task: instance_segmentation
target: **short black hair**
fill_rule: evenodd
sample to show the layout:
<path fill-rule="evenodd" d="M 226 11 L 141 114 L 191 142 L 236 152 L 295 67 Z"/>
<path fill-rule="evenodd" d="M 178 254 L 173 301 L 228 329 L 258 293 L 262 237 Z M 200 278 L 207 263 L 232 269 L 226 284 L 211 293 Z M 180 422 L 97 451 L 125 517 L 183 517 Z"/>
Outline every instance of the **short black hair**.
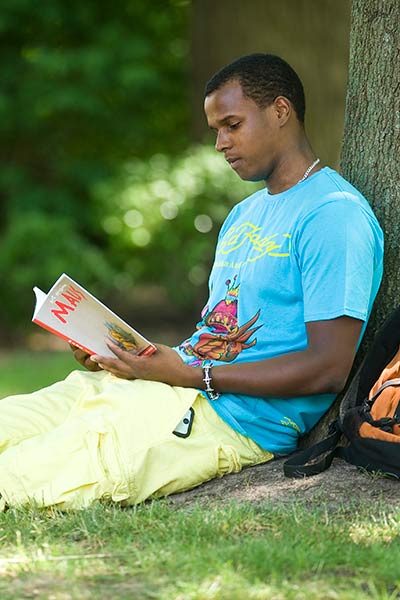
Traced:
<path fill-rule="evenodd" d="M 248 55 L 242 56 L 218 71 L 207 83 L 205 89 L 205 96 L 209 95 L 230 81 L 236 80 L 240 83 L 244 95 L 252 99 L 262 109 L 271 104 L 279 96 L 284 96 L 292 103 L 298 119 L 303 125 L 305 114 L 305 99 L 303 86 L 299 77 L 292 67 L 283 59 L 271 54 L 255 53 Z"/>

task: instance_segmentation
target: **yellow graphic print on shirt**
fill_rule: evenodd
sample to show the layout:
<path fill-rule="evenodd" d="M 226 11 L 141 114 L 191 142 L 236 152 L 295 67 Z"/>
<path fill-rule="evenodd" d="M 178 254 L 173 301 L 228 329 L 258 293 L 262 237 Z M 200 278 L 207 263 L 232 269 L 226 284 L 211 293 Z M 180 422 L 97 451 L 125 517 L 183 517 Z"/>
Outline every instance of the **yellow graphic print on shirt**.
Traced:
<path fill-rule="evenodd" d="M 253 262 L 265 256 L 276 257 L 289 257 L 291 250 L 291 235 L 288 233 L 274 233 L 270 235 L 264 236 L 260 233 L 262 228 L 249 222 L 246 222 L 236 226 L 231 227 L 224 236 L 218 245 L 217 251 L 217 255 L 228 255 L 245 245 L 249 245 L 248 259 L 244 262 Z"/>
<path fill-rule="evenodd" d="M 301 433 L 300 427 L 290 418 L 286 416 L 279 422 L 283 425 L 294 429 L 299 433 Z"/>

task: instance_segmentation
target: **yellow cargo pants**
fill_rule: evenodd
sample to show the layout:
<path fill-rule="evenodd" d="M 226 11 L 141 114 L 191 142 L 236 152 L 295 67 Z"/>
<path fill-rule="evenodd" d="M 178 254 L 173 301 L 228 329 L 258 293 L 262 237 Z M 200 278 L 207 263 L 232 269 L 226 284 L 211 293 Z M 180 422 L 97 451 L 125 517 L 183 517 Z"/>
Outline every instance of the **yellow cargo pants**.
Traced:
<path fill-rule="evenodd" d="M 96 499 L 106 498 L 125 504 L 136 504 L 148 498 L 167 495 L 189 489 L 215 477 L 240 470 L 244 466 L 264 462 L 274 457 L 251 440 L 237 433 L 218 416 L 209 403 L 196 389 L 173 387 L 161 383 L 138 380 L 130 381 L 119 379 L 105 372 L 74 371 L 65 380 L 31 394 L 14 396 L 0 400 L 0 489 L 3 505 L 17 506 L 33 502 L 40 506 L 57 506 L 62 509 L 76 509 L 88 506 Z M 189 437 L 180 437 L 172 432 L 190 407 L 195 412 Z"/>

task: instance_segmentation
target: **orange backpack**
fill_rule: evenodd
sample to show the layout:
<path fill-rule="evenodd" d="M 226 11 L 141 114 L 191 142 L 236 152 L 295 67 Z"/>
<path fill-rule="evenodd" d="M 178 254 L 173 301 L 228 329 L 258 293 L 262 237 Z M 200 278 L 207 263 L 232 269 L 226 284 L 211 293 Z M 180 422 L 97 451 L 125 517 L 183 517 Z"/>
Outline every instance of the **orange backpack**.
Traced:
<path fill-rule="evenodd" d="M 359 430 L 360 437 L 377 439 L 400 444 L 400 348 L 396 353 L 394 357 L 382 372 L 375 384 L 370 391 L 369 398 L 365 403 L 363 412 L 365 419 L 361 424 Z"/>
<path fill-rule="evenodd" d="M 339 417 L 329 427 L 328 437 L 284 462 L 284 473 L 289 477 L 302 477 L 319 473 L 330 467 L 334 457 L 339 457 L 360 468 L 400 479 L 400 307 L 393 312 L 377 334 L 371 348 L 341 401 Z M 337 445 L 342 437 L 346 443 L 341 446 Z"/>

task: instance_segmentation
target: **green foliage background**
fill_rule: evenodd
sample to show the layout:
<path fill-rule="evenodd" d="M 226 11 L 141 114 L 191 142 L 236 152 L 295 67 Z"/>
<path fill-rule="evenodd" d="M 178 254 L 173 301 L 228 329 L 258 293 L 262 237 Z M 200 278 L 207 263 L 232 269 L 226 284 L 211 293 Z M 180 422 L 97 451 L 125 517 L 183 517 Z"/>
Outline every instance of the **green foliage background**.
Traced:
<path fill-rule="evenodd" d="M 100 226 L 109 235 L 109 247 L 114 260 L 119 260 L 118 267 L 119 276 L 114 280 L 120 291 L 128 291 L 138 282 L 156 282 L 167 290 L 170 300 L 180 309 L 196 304 L 200 288 L 205 289 L 212 260 L 218 230 L 230 207 L 246 195 L 259 187 L 241 181 L 227 166 L 223 157 L 218 155 L 211 146 L 192 146 L 176 157 L 158 153 L 147 160 L 138 159 L 124 164 L 118 177 L 96 190 L 97 206 L 103 206 Z"/>
<path fill-rule="evenodd" d="M 100 3 L 64 2 L 60 0 L 42 0 L 38 6 L 27 0 L 9 0 L 0 13 L 2 76 L 0 80 L 0 133 L 1 137 L 0 186 L 0 276 L 2 280 L 0 330 L 5 342 L 7 332 L 26 329 L 32 310 L 34 284 L 46 291 L 63 271 L 101 296 L 113 297 L 113 308 L 118 309 L 118 296 L 134 295 L 133 286 L 157 283 L 180 309 L 190 309 L 206 281 L 218 227 L 232 203 L 249 192 L 212 149 L 189 146 L 189 60 L 188 25 L 191 3 L 177 0 Z"/>

